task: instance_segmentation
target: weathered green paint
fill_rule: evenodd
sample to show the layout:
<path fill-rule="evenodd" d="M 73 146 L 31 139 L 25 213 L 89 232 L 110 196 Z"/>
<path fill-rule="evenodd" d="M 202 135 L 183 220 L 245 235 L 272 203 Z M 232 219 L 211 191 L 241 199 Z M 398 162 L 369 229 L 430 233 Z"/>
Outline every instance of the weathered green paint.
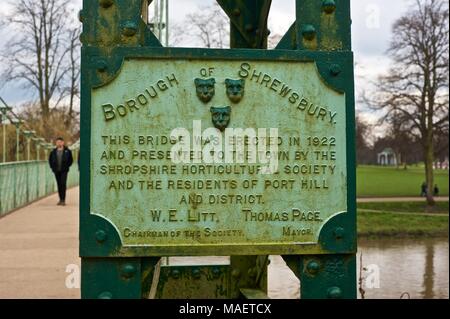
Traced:
<path fill-rule="evenodd" d="M 297 24 L 296 40 L 297 44 L 296 49 L 301 50 L 338 51 L 351 51 L 351 29 L 350 6 L 350 1 L 346 0 L 296 0 L 297 12 L 296 18 Z"/>
<path fill-rule="evenodd" d="M 183 246 L 183 254 L 201 254 L 201 246 L 209 245 L 236 247 L 234 254 L 239 254 L 240 249 L 234 245 L 270 245 L 274 247 L 270 253 L 277 253 L 276 247 L 286 244 L 292 252 L 301 252 L 301 244 L 317 244 L 321 228 L 331 217 L 346 211 L 345 95 L 332 90 L 321 80 L 314 63 L 272 62 L 245 62 L 245 96 L 240 103 L 232 105 L 225 93 L 225 78 L 238 78 L 243 66 L 242 62 L 209 61 L 207 68 L 214 67 L 218 89 L 212 101 L 206 106 L 197 99 L 193 80 L 206 63 L 197 60 L 126 60 L 117 78 L 107 85 L 93 90 L 91 110 L 91 144 L 97 146 L 91 150 L 91 213 L 101 216 L 113 224 L 118 231 L 124 249 L 146 246 L 151 254 L 151 248 L 160 246 L 169 247 Z M 182 163 L 175 165 L 169 158 L 149 160 L 149 150 L 170 152 L 172 144 L 154 145 L 147 143 L 147 136 L 168 138 L 174 128 L 185 128 L 193 134 L 193 120 L 201 120 L 201 131 L 212 126 L 209 106 L 233 105 L 229 128 L 266 128 L 277 127 L 283 143 L 278 150 L 290 159 L 279 159 L 279 174 L 266 175 L 255 173 L 224 174 L 221 178 L 215 174 L 183 173 L 188 166 L 196 168 L 200 165 Z M 217 204 L 217 196 L 223 196 L 224 188 L 192 189 L 184 185 L 188 181 L 203 181 L 216 179 L 236 182 L 236 188 L 227 186 L 225 195 L 257 197 L 261 202 L 236 203 L 234 199 L 227 197 L 228 204 Z M 149 166 L 173 166 L 176 175 L 167 175 L 163 173 L 149 174 Z M 274 80 L 262 85 L 252 76 L 252 72 L 267 74 Z M 129 137 L 129 143 L 111 144 L 104 136 Z M 135 173 L 108 173 L 110 169 L 140 169 Z M 193 196 L 202 196 L 203 203 L 182 202 Z M 258 182 L 254 188 L 246 189 L 242 185 L 251 179 Z M 119 181 L 132 183 L 131 189 L 119 189 Z M 171 190 L 169 184 L 183 182 L 182 189 Z M 147 183 L 161 181 L 160 190 L 154 184 L 148 190 Z M 314 152 L 326 152 L 327 159 L 318 158 Z M 319 145 L 308 145 L 312 139 L 319 137 Z M 298 138 L 299 145 L 290 145 L 289 139 Z M 219 169 L 228 164 L 218 163 L 209 165 Z M 158 89 L 158 80 L 164 80 L 164 90 Z M 207 221 L 201 222 L 198 214 L 207 214 Z M 271 220 L 261 221 L 267 213 L 271 213 Z M 300 151 L 310 153 L 304 158 L 299 157 Z M 195 232 L 198 236 L 187 236 L 185 232 Z M 108 159 L 121 154 L 125 157 L 119 159 Z M 293 103 L 288 99 L 294 94 L 297 98 Z M 232 234 L 218 235 L 230 229 Z M 139 137 L 144 138 L 146 144 L 140 144 Z M 239 164 L 229 166 L 235 169 L 241 168 Z M 283 181 L 287 182 L 284 189 L 279 185 Z M 290 235 L 300 229 L 302 233 Z M 159 94 L 152 99 L 149 94 Z M 253 168 L 257 164 L 245 164 Z M 157 232 L 153 236 L 146 231 Z M 304 172 L 293 172 L 300 169 Z M 158 214 L 157 222 L 154 214 Z"/>
<path fill-rule="evenodd" d="M 230 19 L 230 48 L 255 48 L 262 49 L 267 48 L 267 40 L 269 33 L 267 25 L 268 16 L 272 0 L 218 0 L 218 2 Z"/>
<path fill-rule="evenodd" d="M 300 277 L 301 286 L 300 295 L 301 299 L 356 299 L 356 276 L 354 272 L 356 268 L 356 258 L 354 254 L 349 255 L 335 255 L 299 256 L 298 264 Z"/>
<path fill-rule="evenodd" d="M 91 93 L 93 89 L 112 84 L 120 75 L 124 61 L 139 59 L 146 61 L 159 59 L 183 60 L 187 59 L 202 60 L 205 64 L 217 61 L 240 62 L 247 61 L 267 63 L 292 62 L 303 64 L 313 62 L 325 83 L 334 90 L 345 94 L 346 128 L 346 203 L 347 213 L 336 215 L 326 223 L 320 232 L 317 245 L 302 245 L 301 254 L 310 254 L 302 258 L 314 257 L 333 260 L 330 264 L 343 265 L 338 272 L 323 271 L 334 267 L 317 267 L 316 277 L 308 277 L 300 272 L 304 269 L 303 259 L 295 258 L 299 251 L 277 247 L 272 244 L 240 246 L 239 255 L 265 255 L 276 248 L 278 252 L 289 256 L 289 265 L 296 269 L 302 281 L 302 298 L 326 298 L 335 297 L 354 298 L 356 294 L 354 255 L 356 251 L 355 175 L 354 132 L 353 61 L 350 44 L 350 0 L 323 1 L 297 0 L 297 20 L 283 38 L 276 50 L 218 50 L 162 48 L 157 40 L 142 23 L 140 15 L 143 2 L 136 0 L 131 1 L 115 0 L 108 5 L 102 5 L 97 1 L 85 0 L 83 10 L 80 15 L 84 24 L 82 58 L 82 102 L 81 115 L 83 155 L 81 169 L 81 184 L 90 185 L 90 164 L 87 159 L 91 157 Z M 120 294 L 107 293 L 110 283 L 119 280 L 113 271 L 106 275 L 101 274 L 103 267 L 114 267 L 122 262 L 121 256 L 134 261 L 138 255 L 142 263 L 151 255 L 183 255 L 184 247 L 151 247 L 141 246 L 130 249 L 123 247 L 117 229 L 103 218 L 91 214 L 90 193 L 87 187 L 81 190 L 80 225 L 80 253 L 85 263 L 93 262 L 88 266 L 94 276 L 83 276 L 83 289 L 88 291 L 92 287 L 103 287 L 107 296 L 116 297 Z M 247 2 L 239 1 L 219 1 L 229 16 L 233 13 L 238 16 L 236 8 L 245 12 L 239 12 L 240 18 L 231 19 L 231 46 L 241 48 L 265 48 L 266 22 L 270 1 Z M 255 259 L 251 256 L 231 256 L 229 291 L 229 296 L 235 298 L 242 296 L 242 289 L 264 289 L 262 281 L 266 278 L 263 271 L 258 284 L 253 275 L 255 267 L 262 264 L 257 259 L 266 260 L 264 256 Z M 204 245 L 197 253 L 203 255 L 231 254 L 236 252 L 233 248 L 217 245 Z M 118 289 L 130 289 L 130 295 L 138 298 L 136 291 L 141 290 L 141 297 L 149 288 L 148 270 L 146 280 L 142 280 L 136 289 L 118 283 Z M 234 268 L 236 273 L 244 273 L 242 281 L 232 276 Z M 255 29 L 254 25 L 263 25 L 261 29 Z M 237 108 L 245 103 L 246 95 Z M 90 297 L 99 297 L 93 292 Z M 197 106 L 203 104 L 197 100 Z"/>
<path fill-rule="evenodd" d="M 142 289 L 141 274 L 142 276 L 141 261 L 139 258 L 122 258 L 118 259 L 104 258 L 83 258 L 81 264 L 82 270 L 81 293 L 81 297 L 85 299 L 140 299 L 142 295 Z"/>
<path fill-rule="evenodd" d="M 341 73 L 337 76 L 332 76 L 330 70 L 332 63 L 327 62 L 332 57 L 325 53 L 309 53 L 305 52 L 304 56 L 298 60 L 306 62 L 313 60 L 312 56 L 317 55 L 318 57 L 317 65 L 322 78 L 326 79 L 329 85 L 339 91 L 345 91 L 346 83 L 351 83 L 353 82 L 337 81 L 340 79 L 345 79 L 351 76 L 351 71 L 349 72 L 347 66 L 351 66 L 351 59 L 348 59 L 348 54 L 341 53 L 339 54 L 334 54 L 336 57 L 333 62 L 343 65 Z M 251 54 L 252 60 L 259 61 L 265 61 L 274 59 L 282 61 L 294 61 L 297 54 L 292 54 L 288 51 L 272 51 L 266 52 L 265 56 L 258 56 L 258 52 L 242 50 L 240 50 L 225 58 L 232 60 L 236 60 L 240 61 L 247 60 L 246 56 Z M 195 54 L 202 54 L 202 50 L 170 49 L 170 54 L 176 58 L 181 57 L 189 52 L 191 57 Z M 145 55 L 145 49 L 134 50 L 128 49 L 127 51 L 131 58 L 143 58 Z M 209 55 L 205 58 L 209 61 L 214 59 L 222 50 L 208 50 Z M 352 95 L 353 91 L 350 91 L 350 96 L 347 97 L 346 102 L 347 106 L 346 109 L 351 112 L 351 104 L 353 100 Z M 152 49 L 158 59 L 164 56 L 161 49 Z M 324 250 L 313 250 L 309 247 L 306 247 L 305 252 L 316 253 Z M 144 248 L 140 247 L 135 250 L 139 252 L 147 255 Z M 352 180 L 348 179 L 349 183 L 348 190 L 351 191 L 353 187 Z M 134 255 L 123 250 L 119 254 L 128 255 Z M 351 192 L 349 196 L 348 204 L 352 205 Z M 350 215 L 350 219 L 354 216 L 351 212 L 353 207 L 349 206 Z M 174 254 L 175 250 L 169 249 L 167 254 Z M 352 156 L 348 157 L 348 164 L 351 164 Z M 214 247 L 209 247 L 208 251 L 214 251 Z M 229 249 L 222 252 L 226 254 L 230 253 Z M 347 155 L 353 151 L 347 148 Z M 351 129 L 347 128 L 347 134 L 351 133 Z M 114 254 L 121 248 L 116 247 Z M 251 249 L 244 249 L 241 251 L 251 251 Z M 291 250 L 285 253 L 293 253 Z M 162 250 L 155 249 L 160 253 Z M 85 141 L 82 145 L 86 145 Z M 346 140 L 348 144 L 349 139 Z M 84 152 L 90 152 L 88 150 Z"/>
<path fill-rule="evenodd" d="M 240 289 L 241 294 L 246 298 L 244 299 L 269 299 L 266 293 L 265 293 L 258 289 L 253 289 L 244 288 Z"/>
<path fill-rule="evenodd" d="M 228 282 L 230 274 L 228 265 L 194 265 L 192 266 L 162 266 L 161 269 L 155 297 L 159 299 L 224 299 L 229 298 Z"/>
<path fill-rule="evenodd" d="M 276 47 L 277 50 L 295 50 L 297 46 L 296 39 L 296 29 L 297 25 L 296 22 L 294 22 L 279 42 Z"/>
<path fill-rule="evenodd" d="M 231 273 L 229 282 L 230 298 L 236 299 L 237 298 L 242 298 L 242 289 L 247 289 L 258 290 L 267 295 L 267 267 L 269 263 L 268 257 L 267 255 L 251 256 L 246 255 L 242 256 L 235 255 L 231 256 L 230 265 L 230 269 Z"/>

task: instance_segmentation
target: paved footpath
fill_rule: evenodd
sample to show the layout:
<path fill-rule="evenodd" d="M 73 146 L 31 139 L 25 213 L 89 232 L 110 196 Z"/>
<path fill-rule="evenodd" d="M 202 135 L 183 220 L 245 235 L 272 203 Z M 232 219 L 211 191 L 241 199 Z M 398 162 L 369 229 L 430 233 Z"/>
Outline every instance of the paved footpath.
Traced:
<path fill-rule="evenodd" d="M 56 206 L 57 201 L 57 195 L 52 195 L 14 212 L 0 219 L 0 298 L 80 298 L 80 289 L 68 289 L 65 284 L 67 276 L 66 269 L 68 265 L 75 265 L 79 268 L 80 262 L 78 255 L 78 188 L 73 188 L 67 191 L 67 206 Z M 73 271 L 74 267 L 69 266 L 69 270 Z"/>

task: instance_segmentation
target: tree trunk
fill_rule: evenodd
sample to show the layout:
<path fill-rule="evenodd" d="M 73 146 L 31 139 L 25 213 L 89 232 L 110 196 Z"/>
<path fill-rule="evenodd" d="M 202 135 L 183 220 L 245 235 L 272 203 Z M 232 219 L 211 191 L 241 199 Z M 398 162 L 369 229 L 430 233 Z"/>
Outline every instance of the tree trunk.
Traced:
<path fill-rule="evenodd" d="M 435 205 L 435 202 L 433 197 L 434 181 L 433 163 L 434 159 L 433 148 L 433 143 L 431 142 L 432 143 L 427 143 L 425 147 L 425 152 L 424 156 L 425 160 L 425 170 L 427 189 L 427 199 L 426 197 L 428 207 L 431 208 Z"/>
<path fill-rule="evenodd" d="M 48 128 L 48 121 L 50 116 L 50 112 L 49 103 L 48 101 L 44 100 L 42 104 L 41 102 L 42 118 L 42 119 L 44 130 L 47 130 Z"/>

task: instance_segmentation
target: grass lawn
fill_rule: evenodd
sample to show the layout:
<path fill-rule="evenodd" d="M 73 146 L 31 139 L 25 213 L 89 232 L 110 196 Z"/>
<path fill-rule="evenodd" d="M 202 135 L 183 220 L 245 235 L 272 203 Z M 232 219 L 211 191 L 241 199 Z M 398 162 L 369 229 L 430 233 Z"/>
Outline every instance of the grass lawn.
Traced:
<path fill-rule="evenodd" d="M 369 202 L 365 203 L 358 203 L 357 205 L 358 209 L 364 209 L 381 211 L 388 212 L 425 212 L 426 206 L 425 202 Z M 447 201 L 445 202 L 436 202 L 436 204 L 433 208 L 432 213 L 449 213 L 449 202 Z"/>
<path fill-rule="evenodd" d="M 389 197 L 416 196 L 420 196 L 420 187 L 425 179 L 423 167 L 409 166 L 407 170 L 402 168 L 374 166 L 359 165 L 357 168 L 357 197 Z M 435 184 L 437 184 L 440 190 L 440 195 L 449 196 L 449 173 L 445 170 L 435 170 Z"/>
<path fill-rule="evenodd" d="M 414 215 L 402 213 L 397 213 L 385 212 L 381 213 L 365 212 L 358 212 L 357 218 L 358 234 L 359 237 L 441 237 L 448 236 L 449 230 L 448 215 L 438 216 Z"/>

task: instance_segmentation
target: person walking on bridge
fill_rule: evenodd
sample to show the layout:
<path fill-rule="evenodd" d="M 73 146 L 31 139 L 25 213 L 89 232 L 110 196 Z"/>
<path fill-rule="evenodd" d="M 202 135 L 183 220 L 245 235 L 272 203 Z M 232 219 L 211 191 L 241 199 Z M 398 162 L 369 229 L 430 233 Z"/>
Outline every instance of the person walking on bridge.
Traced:
<path fill-rule="evenodd" d="M 72 152 L 65 145 L 64 139 L 62 137 L 58 137 L 55 142 L 56 146 L 51 152 L 49 156 L 49 164 L 56 178 L 59 196 L 59 201 L 57 205 L 65 206 L 66 188 L 67 181 L 67 177 L 70 167 L 73 162 Z"/>

